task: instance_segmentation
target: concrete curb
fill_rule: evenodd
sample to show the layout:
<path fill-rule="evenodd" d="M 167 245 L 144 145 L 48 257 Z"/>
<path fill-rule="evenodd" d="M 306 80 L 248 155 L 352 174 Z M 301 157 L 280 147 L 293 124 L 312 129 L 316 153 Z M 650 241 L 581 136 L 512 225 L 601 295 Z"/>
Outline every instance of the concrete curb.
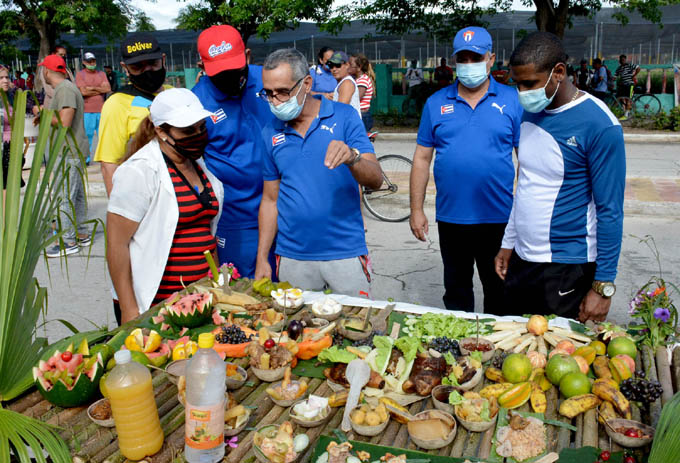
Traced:
<path fill-rule="evenodd" d="M 624 133 L 624 141 L 628 143 L 680 143 L 680 134 L 663 133 L 659 134 L 630 134 Z M 402 141 L 415 142 L 417 137 L 417 133 L 396 133 L 380 132 L 377 138 L 378 141 Z"/>

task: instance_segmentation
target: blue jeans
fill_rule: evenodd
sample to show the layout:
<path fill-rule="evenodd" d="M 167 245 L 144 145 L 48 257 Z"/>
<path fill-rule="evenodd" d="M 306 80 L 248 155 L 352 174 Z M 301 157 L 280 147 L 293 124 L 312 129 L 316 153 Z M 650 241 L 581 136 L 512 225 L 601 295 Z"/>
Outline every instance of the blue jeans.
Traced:
<path fill-rule="evenodd" d="M 224 229 L 218 226 L 216 236 L 219 265 L 233 263 L 243 277 L 253 278 L 255 273 L 258 241 L 259 241 L 259 235 L 258 228 L 238 229 Z M 272 280 L 275 280 L 275 276 L 276 262 L 274 252 L 274 245 L 272 245 L 269 256 L 269 260 L 272 270 Z"/>
<path fill-rule="evenodd" d="M 373 126 L 374 122 L 373 117 L 370 111 L 366 111 L 361 113 L 362 119 L 366 132 L 369 132 Z"/>
<path fill-rule="evenodd" d="M 93 151 L 92 143 L 95 130 L 98 134 L 98 125 L 99 127 L 101 113 L 90 113 L 86 112 L 84 115 L 84 127 L 89 143 L 90 153 L 94 152 Z"/>

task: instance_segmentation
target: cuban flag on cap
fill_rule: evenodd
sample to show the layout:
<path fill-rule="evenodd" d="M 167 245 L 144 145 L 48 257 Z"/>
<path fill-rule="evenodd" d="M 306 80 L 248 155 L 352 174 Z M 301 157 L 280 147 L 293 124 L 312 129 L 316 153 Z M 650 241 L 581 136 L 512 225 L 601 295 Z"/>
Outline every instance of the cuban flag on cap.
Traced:
<path fill-rule="evenodd" d="M 221 108 L 216 111 L 210 117 L 214 125 L 221 121 L 227 118 L 226 114 L 225 113 L 222 108 Z"/>
<path fill-rule="evenodd" d="M 280 134 L 274 135 L 272 138 L 272 146 L 277 146 L 285 142 L 285 134 L 281 133 Z"/>
<path fill-rule="evenodd" d="M 446 105 L 442 105 L 441 108 L 441 114 L 449 114 L 454 112 L 454 105 L 452 104 L 448 104 Z"/>

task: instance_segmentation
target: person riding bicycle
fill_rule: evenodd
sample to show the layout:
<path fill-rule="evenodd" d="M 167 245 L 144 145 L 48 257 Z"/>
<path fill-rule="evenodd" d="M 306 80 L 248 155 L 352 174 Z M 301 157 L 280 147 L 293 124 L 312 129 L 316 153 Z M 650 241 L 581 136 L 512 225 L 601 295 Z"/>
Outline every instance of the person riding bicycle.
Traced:
<path fill-rule="evenodd" d="M 619 58 L 619 66 L 615 72 L 617 83 L 616 97 L 625 97 L 625 114 L 619 119 L 624 120 L 628 119 L 632 104 L 632 100 L 636 77 L 640 70 L 640 66 L 631 64 L 626 62 L 627 57 L 624 53 Z"/>

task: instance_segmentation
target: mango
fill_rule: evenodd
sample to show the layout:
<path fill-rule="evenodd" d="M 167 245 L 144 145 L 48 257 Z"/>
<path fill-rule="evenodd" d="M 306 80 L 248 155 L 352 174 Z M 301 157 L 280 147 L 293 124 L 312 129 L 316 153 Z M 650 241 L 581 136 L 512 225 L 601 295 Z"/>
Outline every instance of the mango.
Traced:
<path fill-rule="evenodd" d="M 497 398 L 512 387 L 513 387 L 513 383 L 498 383 L 496 384 L 492 384 L 485 387 L 480 391 L 479 395 L 483 398 L 490 399 L 492 396 Z"/>
<path fill-rule="evenodd" d="M 593 394 L 584 394 L 582 395 L 575 396 L 563 401 L 560 405 L 559 409 L 559 413 L 564 416 L 571 419 L 579 414 L 596 407 L 601 403 L 600 398 Z"/>
<path fill-rule="evenodd" d="M 530 397 L 530 403 L 532 408 L 535 413 L 545 413 L 547 406 L 547 401 L 545 392 L 541 388 L 538 384 L 532 382 L 532 389 Z"/>
<path fill-rule="evenodd" d="M 588 365 L 592 364 L 596 357 L 596 351 L 594 347 L 590 346 L 581 346 L 575 350 L 574 355 L 578 355 L 582 357 L 587 361 Z"/>
<path fill-rule="evenodd" d="M 632 377 L 632 373 L 627 363 L 623 359 L 615 357 L 609 361 L 609 367 L 611 371 L 613 379 L 619 384 L 624 380 L 628 379 Z"/>
<path fill-rule="evenodd" d="M 503 383 L 507 382 L 503 376 L 503 374 L 501 370 L 497 368 L 491 366 L 486 369 L 485 374 L 486 378 L 492 381 L 499 383 Z"/>
<path fill-rule="evenodd" d="M 596 377 L 601 378 L 612 378 L 612 373 L 609 366 L 609 362 L 607 357 L 603 355 L 599 355 L 601 356 L 597 356 L 593 362 L 592 367 L 594 373 Z"/>

